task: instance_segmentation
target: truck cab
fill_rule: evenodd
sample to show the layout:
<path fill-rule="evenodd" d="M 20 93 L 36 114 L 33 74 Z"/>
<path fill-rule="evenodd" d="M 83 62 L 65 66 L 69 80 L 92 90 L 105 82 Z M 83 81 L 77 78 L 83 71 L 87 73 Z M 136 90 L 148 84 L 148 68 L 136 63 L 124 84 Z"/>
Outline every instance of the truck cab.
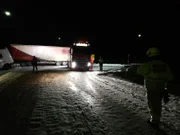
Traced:
<path fill-rule="evenodd" d="M 93 61 L 95 61 L 91 58 L 93 54 L 94 57 L 93 53 L 92 55 L 92 50 L 89 43 L 87 42 L 77 42 L 76 44 L 75 42 L 71 48 L 71 64 L 70 66 L 72 70 L 84 70 L 88 71 L 88 70 L 92 69 Z"/>

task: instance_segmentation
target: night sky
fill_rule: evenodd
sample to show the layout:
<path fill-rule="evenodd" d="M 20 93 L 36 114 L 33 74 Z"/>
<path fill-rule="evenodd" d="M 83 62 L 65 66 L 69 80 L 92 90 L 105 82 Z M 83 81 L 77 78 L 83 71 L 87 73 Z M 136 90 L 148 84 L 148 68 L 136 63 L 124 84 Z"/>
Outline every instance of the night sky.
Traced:
<path fill-rule="evenodd" d="M 56 1 L 58 2 L 50 1 L 32 1 L 12 0 L 5 3 L 0 3 L 1 6 L 0 11 L 0 37 L 1 47 L 10 45 L 11 43 L 24 44 L 68 46 L 78 39 L 85 39 L 89 41 L 97 57 L 97 58 L 101 55 L 106 61 L 126 63 L 128 54 L 129 52 L 131 55 L 132 62 L 141 62 L 145 60 L 145 51 L 150 47 L 155 46 L 160 48 L 164 57 L 171 63 L 177 62 L 179 55 L 180 35 L 180 2 L 176 1 L 162 2 L 151 2 L 136 1 L 123 3 L 119 1 L 112 3 L 108 2 L 95 2 L 91 1 L 83 2 L 66 2 Z M 12 12 L 12 16 L 8 17 L 3 14 L 4 9 Z M 142 34 L 142 37 L 138 38 L 138 34 Z M 61 41 L 58 41 L 58 37 L 61 37 Z"/>

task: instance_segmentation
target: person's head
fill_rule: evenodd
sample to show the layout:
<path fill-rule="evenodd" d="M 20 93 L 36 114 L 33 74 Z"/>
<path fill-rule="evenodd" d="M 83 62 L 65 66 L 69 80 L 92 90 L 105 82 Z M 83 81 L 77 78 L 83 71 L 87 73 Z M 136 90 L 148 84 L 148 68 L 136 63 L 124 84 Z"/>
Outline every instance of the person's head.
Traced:
<path fill-rule="evenodd" d="M 146 53 L 147 57 L 148 55 L 149 60 L 160 60 L 161 58 L 159 49 L 155 47 L 151 47 L 153 48 L 149 48 Z"/>
<path fill-rule="evenodd" d="M 160 54 L 160 52 L 158 48 L 154 47 L 150 48 L 149 48 L 146 53 L 148 57 L 150 57 L 159 56 Z"/>

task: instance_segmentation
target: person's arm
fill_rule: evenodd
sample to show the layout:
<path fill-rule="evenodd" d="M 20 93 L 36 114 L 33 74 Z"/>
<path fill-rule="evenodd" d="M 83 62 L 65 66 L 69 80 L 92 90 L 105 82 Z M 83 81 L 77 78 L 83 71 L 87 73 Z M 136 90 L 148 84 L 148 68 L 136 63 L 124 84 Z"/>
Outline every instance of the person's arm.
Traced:
<path fill-rule="evenodd" d="M 166 73 L 166 78 L 168 81 L 172 81 L 173 79 L 173 74 L 169 66 L 167 64 L 167 73 L 166 71 L 167 75 Z"/>
<path fill-rule="evenodd" d="M 149 65 L 150 64 L 146 63 L 144 64 L 139 66 L 137 70 L 137 73 L 143 76 L 147 76 L 148 75 L 150 70 Z"/>

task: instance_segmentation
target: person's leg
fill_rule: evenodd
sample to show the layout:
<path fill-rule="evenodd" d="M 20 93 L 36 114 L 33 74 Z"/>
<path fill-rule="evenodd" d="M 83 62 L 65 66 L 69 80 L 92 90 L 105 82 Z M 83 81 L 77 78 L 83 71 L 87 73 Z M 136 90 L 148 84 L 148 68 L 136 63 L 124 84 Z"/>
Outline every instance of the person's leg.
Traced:
<path fill-rule="evenodd" d="M 100 62 L 100 71 L 102 71 L 102 64 Z"/>
<path fill-rule="evenodd" d="M 152 91 L 148 91 L 148 95 L 147 93 L 148 99 L 148 104 L 150 111 L 150 122 L 151 122 L 158 125 L 160 122 L 161 115 L 162 105 L 162 92 L 158 92 L 158 90 L 154 90 Z"/>

